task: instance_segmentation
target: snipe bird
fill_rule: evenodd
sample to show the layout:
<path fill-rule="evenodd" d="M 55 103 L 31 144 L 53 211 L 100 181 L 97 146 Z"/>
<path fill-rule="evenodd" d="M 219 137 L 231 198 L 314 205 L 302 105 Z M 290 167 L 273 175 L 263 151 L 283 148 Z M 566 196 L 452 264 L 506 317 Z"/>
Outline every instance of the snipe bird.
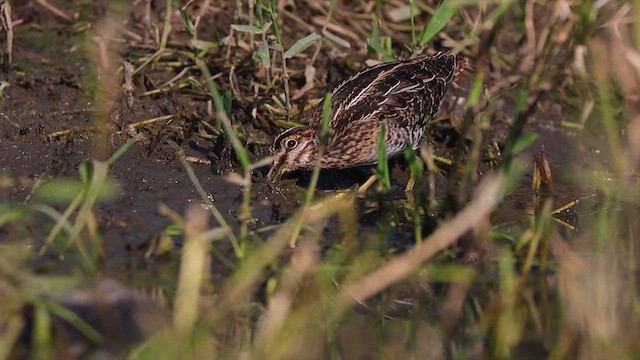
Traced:
<path fill-rule="evenodd" d="M 341 83 L 333 92 L 330 106 L 329 137 L 320 160 L 320 166 L 324 169 L 337 169 L 377 164 L 377 139 L 383 122 L 386 130 L 385 139 L 387 159 L 403 152 L 408 145 L 417 150 L 428 121 L 432 119 L 438 111 L 445 93 L 450 85 L 467 65 L 467 60 L 442 51 L 431 56 L 378 64 L 361 70 Z M 296 170 L 310 170 L 316 165 L 320 143 L 319 134 L 321 129 L 323 106 L 322 102 L 314 111 L 308 126 L 291 128 L 283 132 L 275 138 L 271 151 L 274 161 L 266 178 L 271 179 L 278 178 L 285 173 Z"/>

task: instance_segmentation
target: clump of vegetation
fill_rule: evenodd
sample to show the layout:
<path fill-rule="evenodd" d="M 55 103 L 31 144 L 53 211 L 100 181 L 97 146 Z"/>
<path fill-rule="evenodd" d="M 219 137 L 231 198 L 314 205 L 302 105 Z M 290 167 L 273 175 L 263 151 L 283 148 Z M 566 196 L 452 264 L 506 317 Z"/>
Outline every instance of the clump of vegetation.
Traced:
<path fill-rule="evenodd" d="M 76 178 L 62 178 L 53 171 L 35 179 L 18 176 L 19 169 L 3 165 L 0 187 L 0 358 L 86 356 L 92 351 L 111 357 L 146 358 L 454 358 L 465 357 L 634 358 L 640 354 L 635 336 L 640 330 L 637 262 L 640 202 L 637 171 L 640 159 L 639 85 L 637 11 L 623 1 L 487 2 L 413 0 L 301 2 L 254 0 L 184 2 L 170 0 L 114 4 L 108 1 L 91 8 L 79 1 L 75 17 L 45 1 L 20 6 L 36 6 L 48 15 L 46 24 L 74 37 L 90 70 L 77 85 L 91 99 L 90 124 L 34 131 L 20 127 L 11 144 L 33 139 L 52 147 L 73 148 L 75 143 L 86 144 Z M 422 148 L 377 168 L 378 182 L 364 196 L 350 189 L 323 191 L 348 172 L 297 174 L 274 185 L 265 179 L 271 140 L 280 130 L 300 124 L 342 78 L 373 62 L 420 56 L 442 48 L 469 58 L 472 64 L 428 128 Z M 104 203 L 114 202 L 124 185 L 115 181 L 114 168 L 132 157 L 168 164 L 166 172 L 184 173 L 189 182 L 174 185 L 191 189 L 198 203 L 179 209 L 167 205 L 177 195 L 152 200 L 168 225 L 156 229 L 139 250 L 115 256 L 105 234 L 112 228 L 130 231 L 131 224 L 106 221 Z M 4 12 L 7 52 L 3 69 L 9 76 L 1 83 L 2 111 L 11 111 L 12 91 L 29 90 L 31 73 L 43 66 L 21 60 L 27 32 L 40 32 L 38 25 L 21 24 L 15 8 Z M 225 190 L 202 185 L 211 172 L 241 191 L 230 201 L 223 201 Z M 414 191 L 406 194 L 397 188 L 410 173 L 417 179 Z M 271 219 L 258 212 L 266 202 Z M 137 183 L 132 198 L 147 190 Z M 330 109 L 326 105 L 323 115 L 325 131 Z M 127 172 L 144 171 L 127 164 Z"/>

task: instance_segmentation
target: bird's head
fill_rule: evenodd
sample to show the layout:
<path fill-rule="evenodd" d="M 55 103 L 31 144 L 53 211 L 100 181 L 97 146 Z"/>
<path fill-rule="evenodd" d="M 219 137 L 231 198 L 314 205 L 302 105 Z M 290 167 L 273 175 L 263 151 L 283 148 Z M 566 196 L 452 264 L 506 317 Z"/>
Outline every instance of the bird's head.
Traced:
<path fill-rule="evenodd" d="M 305 127 L 295 127 L 285 131 L 276 137 L 271 148 L 271 154 L 274 160 L 271 168 L 266 178 L 272 180 L 277 180 L 282 174 L 299 169 L 304 170 L 312 169 L 315 164 L 317 157 L 317 149 L 319 144 L 319 140 L 315 130 Z"/>

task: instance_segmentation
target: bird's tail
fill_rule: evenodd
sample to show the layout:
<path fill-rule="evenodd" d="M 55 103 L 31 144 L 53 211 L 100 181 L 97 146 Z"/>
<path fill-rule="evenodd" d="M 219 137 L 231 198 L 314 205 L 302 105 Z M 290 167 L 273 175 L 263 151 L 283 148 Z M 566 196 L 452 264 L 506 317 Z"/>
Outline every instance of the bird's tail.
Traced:
<path fill-rule="evenodd" d="M 454 77 L 453 81 L 457 81 L 458 77 L 469 64 L 469 62 L 468 58 L 464 57 L 456 57 L 456 68 L 454 72 Z"/>

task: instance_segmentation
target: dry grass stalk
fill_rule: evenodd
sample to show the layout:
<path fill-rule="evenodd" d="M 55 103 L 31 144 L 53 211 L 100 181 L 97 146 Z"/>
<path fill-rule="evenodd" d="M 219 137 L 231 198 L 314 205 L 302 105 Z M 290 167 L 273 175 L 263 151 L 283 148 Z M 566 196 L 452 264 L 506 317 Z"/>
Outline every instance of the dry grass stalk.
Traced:
<path fill-rule="evenodd" d="M 439 252 L 455 243 L 466 232 L 481 224 L 493 210 L 500 199 L 500 189 L 504 181 L 503 176 L 494 176 L 485 178 L 479 187 L 475 199 L 452 219 L 438 228 L 433 234 L 423 240 L 422 244 L 390 261 L 385 265 L 377 269 L 360 281 L 344 288 L 336 300 L 338 308 L 343 311 L 356 304 L 362 302 L 393 284 L 407 278 L 421 266 Z"/>
<path fill-rule="evenodd" d="M 192 205 L 187 212 L 185 227 L 185 246 L 183 251 L 178 282 L 178 290 L 176 296 L 173 325 L 176 331 L 179 335 L 184 336 L 190 332 L 198 318 L 198 305 L 202 286 L 207 283 L 210 258 L 209 251 L 210 242 L 202 234 L 206 231 L 208 223 L 208 212 L 199 205 Z"/>
<path fill-rule="evenodd" d="M 259 328 L 256 334 L 256 347 L 259 351 L 265 351 L 270 352 L 267 349 L 273 346 L 273 341 L 281 331 L 287 318 L 290 314 L 292 306 L 296 298 L 298 287 L 305 276 L 315 269 L 319 259 L 319 248 L 316 242 L 305 241 L 300 243 L 297 247 L 291 259 L 290 264 L 285 270 L 280 282 L 280 289 L 271 296 L 266 312 Z"/>
<path fill-rule="evenodd" d="M 558 273 L 559 289 L 565 312 L 565 331 L 569 331 L 577 343 L 581 358 L 606 358 L 611 357 L 622 358 L 611 353 L 613 343 L 617 344 L 616 349 L 619 356 L 627 352 L 618 345 L 626 344 L 628 331 L 625 327 L 627 320 L 625 310 L 628 306 L 625 294 L 623 279 L 618 262 L 613 254 L 589 258 L 581 258 L 561 239 L 555 238 L 551 245 L 551 249 L 560 268 Z"/>
<path fill-rule="evenodd" d="M 0 0 L 0 22 L 2 26 L 6 33 L 7 44 L 6 47 L 8 64 L 12 64 L 13 48 L 13 39 L 14 35 L 13 32 L 13 28 L 14 24 L 11 17 L 12 12 L 10 3 L 6 0 Z"/>
<path fill-rule="evenodd" d="M 37 3 L 42 6 L 47 10 L 55 15 L 69 22 L 73 21 L 74 17 L 73 15 L 70 15 L 66 12 L 58 8 L 50 3 L 46 0 L 36 0 L 36 4 Z"/>

